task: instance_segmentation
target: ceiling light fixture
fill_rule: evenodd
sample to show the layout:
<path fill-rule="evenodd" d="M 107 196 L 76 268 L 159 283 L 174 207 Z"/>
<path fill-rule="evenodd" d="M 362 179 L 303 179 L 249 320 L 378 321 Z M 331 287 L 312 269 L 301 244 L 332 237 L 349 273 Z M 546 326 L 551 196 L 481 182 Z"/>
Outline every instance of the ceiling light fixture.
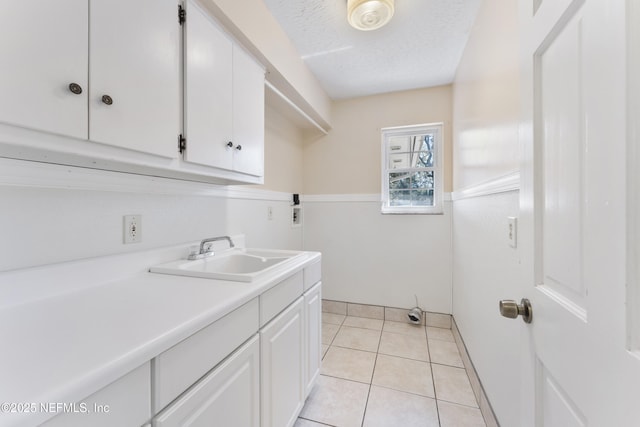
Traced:
<path fill-rule="evenodd" d="M 347 4 L 348 16 L 348 21 L 355 29 L 366 31 L 378 29 L 388 23 L 391 19 L 394 13 L 394 0 L 348 0 Z"/>

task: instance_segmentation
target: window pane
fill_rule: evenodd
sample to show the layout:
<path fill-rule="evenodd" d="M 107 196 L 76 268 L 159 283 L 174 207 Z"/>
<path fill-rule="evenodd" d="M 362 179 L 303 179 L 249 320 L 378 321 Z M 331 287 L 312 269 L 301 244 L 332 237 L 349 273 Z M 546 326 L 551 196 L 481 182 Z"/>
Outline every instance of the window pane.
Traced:
<path fill-rule="evenodd" d="M 411 206 L 411 199 L 410 190 L 389 190 L 389 198 L 390 196 L 389 205 L 391 206 Z"/>
<path fill-rule="evenodd" d="M 410 188 L 411 184 L 411 174 L 404 172 L 406 173 L 389 173 L 389 189 L 406 189 Z"/>
<path fill-rule="evenodd" d="M 405 152 L 410 151 L 409 144 L 410 146 L 410 138 L 407 136 L 395 136 L 389 138 L 388 149 L 390 153 Z"/>
<path fill-rule="evenodd" d="M 434 188 L 434 171 L 426 171 L 424 172 L 416 172 L 412 174 L 411 188 L 430 189 Z"/>
<path fill-rule="evenodd" d="M 389 154 L 389 164 L 388 168 L 390 169 L 407 168 L 411 167 L 409 160 L 409 153 L 402 153 L 400 154 Z"/>
<path fill-rule="evenodd" d="M 434 145 L 435 139 L 433 134 L 426 134 L 420 136 L 420 145 L 418 149 L 417 147 L 417 151 L 433 151 L 434 149 Z"/>
<path fill-rule="evenodd" d="M 418 155 L 417 163 L 414 167 L 433 167 L 434 165 L 434 155 L 433 151 L 422 151 L 424 152 L 419 152 Z"/>
<path fill-rule="evenodd" d="M 415 190 L 390 190 L 390 206 L 433 206 L 434 204 L 433 189 L 419 189 Z"/>
<path fill-rule="evenodd" d="M 411 206 L 433 206 L 434 204 L 433 189 L 421 189 L 419 190 L 412 191 Z"/>

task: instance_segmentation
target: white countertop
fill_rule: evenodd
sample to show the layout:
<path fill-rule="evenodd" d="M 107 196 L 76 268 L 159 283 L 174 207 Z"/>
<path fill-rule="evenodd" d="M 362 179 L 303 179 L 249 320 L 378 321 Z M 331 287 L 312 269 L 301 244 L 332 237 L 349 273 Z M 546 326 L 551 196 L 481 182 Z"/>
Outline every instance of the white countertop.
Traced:
<path fill-rule="evenodd" d="M 305 252 L 298 262 L 273 271 L 263 278 L 251 283 L 246 283 L 174 276 L 144 272 L 97 285 L 78 288 L 42 299 L 36 299 L 0 309 L 0 402 L 18 403 L 77 402 L 95 392 L 201 329 L 254 298 L 293 273 L 320 260 L 320 253 Z M 12 414 L 0 413 L 0 425 L 35 425 L 55 415 L 46 413 L 24 414 Z M 65 278 L 55 277 L 51 282 L 62 282 Z M 37 275 L 42 278 L 43 272 L 41 268 Z M 94 274 L 101 275 L 100 270 L 94 270 Z"/>

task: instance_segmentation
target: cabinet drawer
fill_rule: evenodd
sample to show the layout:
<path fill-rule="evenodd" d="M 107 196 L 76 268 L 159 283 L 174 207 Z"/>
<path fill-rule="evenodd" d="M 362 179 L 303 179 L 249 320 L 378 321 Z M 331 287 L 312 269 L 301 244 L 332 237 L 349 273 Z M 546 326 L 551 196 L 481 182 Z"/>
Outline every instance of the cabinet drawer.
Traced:
<path fill-rule="evenodd" d="M 306 291 L 308 290 L 321 280 L 321 262 L 319 261 L 307 267 L 304 270 L 304 290 Z"/>
<path fill-rule="evenodd" d="M 265 292 L 260 297 L 260 327 L 263 326 L 295 300 L 303 294 L 303 271 L 299 272 L 281 282 L 272 288 Z"/>
<path fill-rule="evenodd" d="M 228 355 L 259 330 L 259 312 L 258 297 L 251 301 L 193 335 L 156 357 L 152 364 L 152 371 L 155 382 L 154 410 L 158 412 L 219 363 Z"/>
<path fill-rule="evenodd" d="M 259 395 L 260 378 L 259 369 L 260 357 L 259 336 L 255 336 L 169 407 L 154 420 L 154 427 L 222 426 L 229 427 L 258 427 L 260 423 Z"/>
<path fill-rule="evenodd" d="M 100 427 L 123 426 L 138 426 L 149 420 L 151 416 L 150 401 L 150 363 L 148 362 L 134 370 L 78 403 L 76 407 L 80 412 L 82 403 L 86 405 L 87 413 L 63 413 L 42 424 L 45 427 L 80 427 L 91 426 Z"/>

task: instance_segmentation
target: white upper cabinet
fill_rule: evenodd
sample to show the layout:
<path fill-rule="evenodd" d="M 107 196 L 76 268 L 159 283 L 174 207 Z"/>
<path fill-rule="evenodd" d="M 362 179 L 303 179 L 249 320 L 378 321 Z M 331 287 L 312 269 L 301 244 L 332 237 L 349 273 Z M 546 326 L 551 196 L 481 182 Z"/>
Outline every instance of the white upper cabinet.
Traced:
<path fill-rule="evenodd" d="M 264 80 L 264 69 L 258 64 L 241 48 L 236 45 L 233 50 L 233 122 L 234 154 L 233 169 L 238 172 L 259 176 L 264 174 Z"/>
<path fill-rule="evenodd" d="M 231 170 L 233 158 L 231 148 L 228 144 L 232 144 L 232 105 L 233 79 L 231 58 L 233 49 L 233 43 L 202 9 L 195 2 L 188 1 L 185 5 L 188 16 L 185 28 L 185 137 L 189 140 L 184 159 L 189 162 Z"/>
<path fill-rule="evenodd" d="M 90 48 L 89 75 L 90 79 L 89 106 L 90 115 L 89 138 L 94 141 L 170 158 L 177 157 L 177 138 L 180 133 L 180 53 L 181 28 L 178 19 L 178 4 L 176 0 L 90 0 Z"/>
<path fill-rule="evenodd" d="M 63 0 L 52 2 L 24 0 L 4 4 L 0 20 L 5 37 L 0 38 L 0 54 L 3 59 L 0 69 L 0 122 L 36 130 L 98 142 L 170 158 L 177 158 L 177 138 L 180 132 L 180 25 L 178 21 L 176 0 L 140 0 L 133 2 L 122 0 Z"/>
<path fill-rule="evenodd" d="M 21 0 L 3 3 L 0 15 L 0 26 L 4 35 L 0 39 L 0 57 L 2 61 L 0 68 L 0 122 L 32 129 L 84 139 L 88 136 L 88 113 L 87 108 L 88 78 L 87 74 L 88 64 L 88 0 L 63 0 L 51 1 Z"/>
<path fill-rule="evenodd" d="M 0 156 L 131 173 L 227 184 L 262 183 L 264 172 L 264 69 L 223 29 L 206 8 L 195 0 L 185 0 L 186 22 L 179 20 L 179 0 L 64 0 L 51 1 L 20 0 L 6 3 L 0 14 L 0 25 L 6 37 L 0 39 Z M 186 147 L 179 142 L 179 137 L 186 137 Z"/>
<path fill-rule="evenodd" d="M 187 1 L 187 17 L 185 36 L 185 132 L 186 142 L 185 161 L 255 176 L 262 176 L 264 169 L 264 69 L 241 48 L 232 41 L 209 15 L 195 1 Z"/>

